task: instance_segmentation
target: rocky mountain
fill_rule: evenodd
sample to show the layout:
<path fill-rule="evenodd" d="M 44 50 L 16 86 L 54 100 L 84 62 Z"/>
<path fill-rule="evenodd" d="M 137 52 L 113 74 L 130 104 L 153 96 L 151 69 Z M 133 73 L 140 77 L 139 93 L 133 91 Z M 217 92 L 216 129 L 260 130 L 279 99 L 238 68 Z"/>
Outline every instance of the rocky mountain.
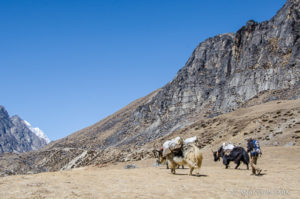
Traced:
<path fill-rule="evenodd" d="M 300 11 L 299 0 L 288 0 L 272 19 L 260 23 L 250 20 L 235 33 L 218 35 L 201 42 L 194 51 L 183 68 L 177 74 L 175 78 L 161 89 L 135 102 L 128 107 L 90 127 L 82 130 L 56 143 L 56 146 L 81 146 L 104 149 L 108 147 L 134 144 L 141 145 L 171 133 L 192 123 L 200 117 L 206 117 L 210 118 L 236 109 L 245 106 L 247 102 L 267 92 L 269 93 L 263 102 L 279 99 L 296 99 L 300 97 Z"/>
<path fill-rule="evenodd" d="M 133 102 L 119 111 L 91 126 L 74 133 L 67 137 L 51 143 L 42 150 L 25 154 L 14 159 L 20 162 L 26 159 L 27 163 L 22 165 L 25 170 L 21 172 L 18 168 L 14 168 L 16 174 L 30 171 L 51 171 L 107 162 L 118 161 L 135 160 L 151 156 L 151 147 L 161 144 L 164 140 L 176 135 L 186 136 L 199 135 L 202 147 L 213 145 L 226 138 L 237 137 L 241 138 L 254 135 L 266 140 L 265 145 L 272 144 L 268 139 L 276 139 L 282 134 L 274 134 L 279 127 L 275 125 L 268 125 L 264 122 L 260 123 L 265 125 L 263 130 L 251 126 L 252 122 L 263 121 L 266 114 L 267 120 L 279 122 L 280 128 L 287 127 L 293 129 L 287 134 L 282 135 L 285 141 L 297 139 L 294 134 L 297 130 L 299 121 L 295 119 L 295 115 L 299 115 L 299 100 L 296 107 L 283 108 L 289 105 L 289 101 L 281 104 L 278 110 L 275 106 L 283 100 L 294 100 L 300 98 L 300 0 L 288 0 L 271 20 L 258 23 L 253 20 L 249 21 L 235 33 L 221 34 L 201 42 L 195 49 L 183 68 L 179 70 L 175 78 L 163 87 L 144 97 Z M 240 114 L 238 109 L 250 107 L 268 102 L 277 100 L 273 108 L 252 117 L 246 114 L 249 110 Z M 222 119 L 222 115 L 231 114 L 243 115 L 243 119 L 238 117 Z M 3 157 L 0 161 L 0 165 L 5 164 L 11 160 L 7 157 Z M 280 145 L 286 144 L 277 140 Z M 283 111 L 289 118 L 282 115 Z M 271 110 L 277 110 L 279 114 Z"/>
<path fill-rule="evenodd" d="M 18 116 L 16 115 L 10 118 L 7 112 L 3 106 L 0 106 L 0 154 L 6 152 L 25 152 L 33 150 L 37 150 L 43 147 L 47 144 L 47 140 L 36 135 L 30 128 L 33 128 L 30 126 L 28 126 L 28 124 Z"/>
<path fill-rule="evenodd" d="M 51 141 L 47 136 L 40 128 L 36 127 L 32 127 L 30 123 L 28 121 L 24 120 L 23 119 L 24 124 L 37 136 L 42 139 L 46 141 L 46 142 L 48 145 Z"/>

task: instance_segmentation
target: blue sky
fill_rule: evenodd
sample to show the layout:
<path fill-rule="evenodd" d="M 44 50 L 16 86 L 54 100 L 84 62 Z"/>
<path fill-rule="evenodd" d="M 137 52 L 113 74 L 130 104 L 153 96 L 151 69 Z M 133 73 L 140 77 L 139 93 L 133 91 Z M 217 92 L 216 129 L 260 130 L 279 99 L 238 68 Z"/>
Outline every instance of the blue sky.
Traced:
<path fill-rule="evenodd" d="M 134 100 L 144 96 L 161 87 L 174 78 L 177 72 L 185 63 L 195 47 L 203 40 L 218 34 L 236 31 L 250 19 L 260 21 L 269 20 L 286 1 L 280 0 L 217 0 L 213 1 L 189 0 L 113 0 L 109 1 L 91 0 L 19 0 L 10 1 L 0 0 L 0 89 L 0 104 L 5 106 L 10 115 L 16 114 L 28 121 L 34 126 L 38 126 L 53 140 L 64 137 L 76 131 L 93 124 L 123 107 Z"/>

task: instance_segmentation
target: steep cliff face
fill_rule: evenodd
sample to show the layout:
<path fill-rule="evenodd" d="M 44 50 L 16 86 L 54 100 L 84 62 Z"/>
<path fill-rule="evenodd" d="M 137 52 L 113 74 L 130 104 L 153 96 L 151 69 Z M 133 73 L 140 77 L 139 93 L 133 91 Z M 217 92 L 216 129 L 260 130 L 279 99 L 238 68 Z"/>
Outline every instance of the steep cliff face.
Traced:
<path fill-rule="evenodd" d="M 129 144 L 142 145 L 158 138 L 169 134 L 175 130 L 185 127 L 201 117 L 213 117 L 223 113 L 230 112 L 240 107 L 247 106 L 249 101 L 264 94 L 263 100 L 255 100 L 256 104 L 278 99 L 296 99 L 300 97 L 300 7 L 300 0 L 288 0 L 271 20 L 259 23 L 250 20 L 239 30 L 235 33 L 223 34 L 208 39 L 200 43 L 194 51 L 183 68 L 179 71 L 174 79 L 165 86 L 152 94 L 138 101 L 130 109 L 126 108 L 115 114 L 92 126 L 82 130 L 55 143 L 54 146 L 65 146 L 95 148 L 103 149 L 113 146 L 118 147 Z"/>
<path fill-rule="evenodd" d="M 264 100 L 264 102 L 279 99 L 295 99 L 300 97 L 300 7 L 299 0 L 288 0 L 285 4 L 271 20 L 260 23 L 251 20 L 234 34 L 222 34 L 206 40 L 198 45 L 184 67 L 180 70 L 175 78 L 165 86 L 154 96 L 131 113 L 130 120 L 103 142 L 104 147 L 115 146 L 132 143 L 143 144 L 162 136 L 166 135 L 193 122 L 198 116 L 211 117 L 234 110 L 244 105 L 250 100 L 268 91 L 272 91 Z"/>
<path fill-rule="evenodd" d="M 47 144 L 46 140 L 42 139 L 34 134 L 27 126 L 23 120 L 18 116 L 14 116 L 10 118 L 7 112 L 3 106 L 0 106 L 0 154 L 6 152 L 23 152 L 40 149 L 41 148 Z"/>
<path fill-rule="evenodd" d="M 12 146 L 16 143 L 16 139 L 11 135 L 10 130 L 10 129 L 13 125 L 7 112 L 3 106 L 0 106 L 0 144 L 0 153 L 1 153 L 5 152 L 7 148 L 12 148 Z"/>

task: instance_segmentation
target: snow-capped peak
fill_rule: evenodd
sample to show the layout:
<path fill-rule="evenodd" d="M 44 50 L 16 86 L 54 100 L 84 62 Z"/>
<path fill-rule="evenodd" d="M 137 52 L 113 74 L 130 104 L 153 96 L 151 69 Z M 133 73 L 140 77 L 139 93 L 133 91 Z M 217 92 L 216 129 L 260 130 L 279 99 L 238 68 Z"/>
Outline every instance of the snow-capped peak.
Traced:
<path fill-rule="evenodd" d="M 32 127 L 30 123 L 28 121 L 24 120 L 23 120 L 26 126 L 36 135 L 41 138 L 45 140 L 47 144 L 51 142 L 50 140 L 45 134 L 42 130 L 37 127 Z"/>

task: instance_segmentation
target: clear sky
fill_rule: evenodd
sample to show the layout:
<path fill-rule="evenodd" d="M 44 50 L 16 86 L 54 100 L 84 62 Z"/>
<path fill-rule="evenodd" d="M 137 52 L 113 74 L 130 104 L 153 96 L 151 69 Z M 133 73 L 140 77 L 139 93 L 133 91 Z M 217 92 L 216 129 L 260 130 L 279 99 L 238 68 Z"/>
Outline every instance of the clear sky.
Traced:
<path fill-rule="evenodd" d="M 68 0 L 0 0 L 0 105 L 5 106 L 10 115 L 18 114 L 22 118 L 39 127 L 46 133 L 51 140 L 59 139 L 96 122 L 111 114 L 136 99 L 144 96 L 161 87 L 174 78 L 177 72 L 185 63 L 195 47 L 206 38 L 222 33 L 235 32 L 251 18 L 259 22 L 269 20 L 285 2 L 284 0 L 138 0 Z"/>

